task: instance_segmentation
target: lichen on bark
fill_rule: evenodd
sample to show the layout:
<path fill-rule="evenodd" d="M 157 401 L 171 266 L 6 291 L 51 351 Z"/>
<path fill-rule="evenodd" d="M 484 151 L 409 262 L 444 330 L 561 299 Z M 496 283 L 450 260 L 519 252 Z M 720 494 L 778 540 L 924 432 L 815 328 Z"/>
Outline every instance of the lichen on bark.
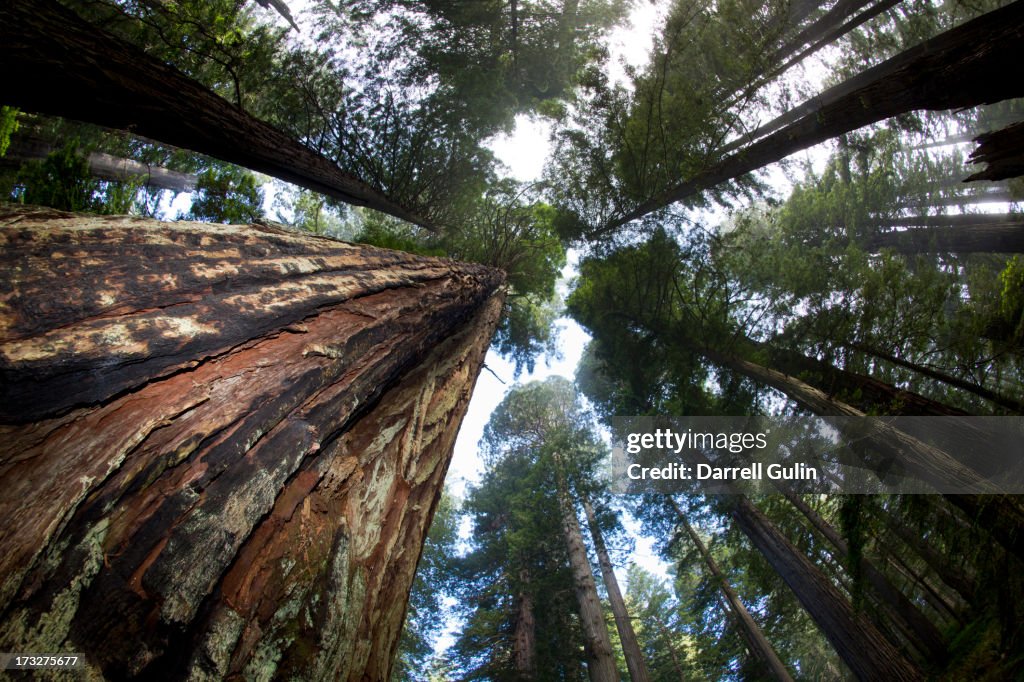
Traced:
<path fill-rule="evenodd" d="M 0 310 L 0 372 L 3 376 L 0 458 L 0 576 L 0 649 L 71 648 L 86 653 L 93 668 L 110 677 L 243 678 L 386 679 L 402 623 L 407 596 L 462 416 L 501 309 L 501 273 L 478 266 L 351 245 L 265 226 L 219 226 L 78 215 L 6 205 L 0 209 L 0 240 L 4 265 L 0 286 L 13 293 Z M 69 305 L 60 283 L 77 276 L 77 305 Z"/>

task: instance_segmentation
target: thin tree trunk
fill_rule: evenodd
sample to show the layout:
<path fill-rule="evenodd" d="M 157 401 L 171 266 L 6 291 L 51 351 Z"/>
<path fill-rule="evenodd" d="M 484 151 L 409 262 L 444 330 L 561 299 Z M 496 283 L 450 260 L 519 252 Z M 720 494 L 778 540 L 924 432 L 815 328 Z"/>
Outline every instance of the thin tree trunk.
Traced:
<path fill-rule="evenodd" d="M 912 371 L 958 389 L 964 390 L 1017 413 L 1024 413 L 1024 402 L 998 393 L 992 390 L 966 380 L 958 378 L 940 371 L 899 358 L 891 354 L 860 343 L 847 343 L 847 348 L 866 354 Z"/>
<path fill-rule="evenodd" d="M 583 541 L 582 535 L 563 469 L 561 458 L 556 456 L 556 465 L 558 481 L 558 495 L 563 527 L 579 608 L 589 677 L 592 682 L 620 682 L 608 631 L 597 592 L 596 585 Z"/>
<path fill-rule="evenodd" d="M 906 576 L 910 582 L 919 586 L 925 600 L 936 614 L 946 614 L 948 620 L 962 625 L 964 621 L 957 608 L 945 596 L 940 594 L 928 580 L 913 568 L 897 553 L 893 553 L 887 557 L 890 564 L 898 571 Z"/>
<path fill-rule="evenodd" d="M 55 115 L 137 133 L 171 145 L 199 152 L 258 171 L 352 204 L 366 206 L 433 230 L 428 220 L 409 207 L 400 206 L 363 181 L 341 170 L 336 164 L 240 109 L 170 66 L 149 56 L 134 46 L 84 21 L 71 11 L 50 0 L 0 3 L 0 53 L 6 68 L 4 100 L 25 110 Z"/>
<path fill-rule="evenodd" d="M 668 496 L 669 501 L 675 510 L 678 522 L 685 530 L 691 540 L 697 548 L 709 570 L 714 577 L 730 608 L 728 610 L 733 616 L 752 648 L 752 652 L 757 656 L 773 678 L 782 682 L 792 682 L 792 678 L 772 646 L 733 589 L 726 576 L 722 573 L 714 559 L 698 535 L 690 525 L 685 515 L 673 498 Z"/>
<path fill-rule="evenodd" d="M 840 592 L 811 561 L 785 538 L 771 522 L 742 495 L 736 495 L 731 514 L 735 522 L 792 590 L 808 613 L 816 622 L 837 652 L 858 678 L 866 680 L 924 680 L 922 673 L 893 646 L 863 614 L 858 614 Z"/>
<path fill-rule="evenodd" d="M 11 651 L 82 651 L 95 678 L 223 679 L 261 676 L 318 680 L 388 679 L 417 562 L 438 500 L 454 441 L 502 305 L 502 274 L 487 268 L 338 242 L 270 227 L 160 222 L 132 217 L 88 216 L 10 205 L 0 208 L 0 289 L 9 292 L 0 315 L 0 365 L 4 395 L 0 425 L 0 649 Z"/>
<path fill-rule="evenodd" d="M 872 510 L 874 515 L 883 521 L 887 529 L 902 541 L 926 563 L 940 580 L 960 595 L 966 603 L 973 604 L 975 599 L 974 581 L 962 572 L 955 569 L 951 564 L 949 558 L 943 556 L 939 553 L 901 521 L 894 519 L 890 513 Z"/>
<path fill-rule="evenodd" d="M 837 3 L 836 7 L 795 38 L 792 42 L 783 48 L 775 59 L 779 60 L 789 57 L 786 61 L 764 75 L 737 97 L 732 99 L 731 103 L 749 96 L 759 87 L 778 77 L 807 58 L 873 18 L 899 4 L 902 0 L 883 0 L 838 26 L 835 24 L 840 20 L 846 18 L 869 3 L 861 0 L 850 3 Z M 778 118 L 748 134 L 742 135 L 716 152 L 719 154 L 727 154 L 770 133 L 785 124 L 785 119 Z M 808 43 L 812 43 L 797 54 L 790 56 L 795 50 Z"/>
<path fill-rule="evenodd" d="M 907 639 L 923 656 L 924 660 L 936 663 L 942 663 L 947 656 L 947 647 L 940 632 L 900 590 L 866 558 L 861 557 L 858 568 L 867 581 L 885 613 Z M 850 567 L 851 563 L 848 545 L 839 533 L 796 494 L 786 491 L 782 491 L 785 496 L 826 539 L 835 549 L 836 558 L 845 566 Z"/>
<path fill-rule="evenodd" d="M 649 678 L 647 667 L 633 628 L 632 623 L 623 598 L 592 506 L 587 495 L 581 494 L 582 502 L 595 548 L 622 646 L 624 656 L 630 677 L 633 682 L 647 682 Z"/>
<path fill-rule="evenodd" d="M 962 206 L 995 203 L 1012 203 L 1024 201 L 1020 195 L 1008 189 L 997 189 L 980 192 L 951 196 L 929 197 L 918 197 L 902 196 L 897 201 L 898 205 L 904 207 L 927 206 L 931 207 Z"/>
<path fill-rule="evenodd" d="M 869 376 L 838 368 L 831 364 L 787 349 L 778 348 L 767 344 L 750 341 L 751 349 L 764 351 L 771 360 L 773 366 L 783 373 L 795 377 L 799 377 L 810 385 L 832 396 L 838 395 L 864 412 L 906 416 L 966 416 L 970 413 L 916 393 L 899 388 Z"/>
<path fill-rule="evenodd" d="M 633 210 L 602 228 L 601 232 L 607 232 L 647 214 L 774 162 L 802 149 L 866 125 L 914 110 L 940 110 L 971 107 L 1021 96 L 1024 92 L 1024 0 L 1018 0 L 1010 5 L 993 11 L 924 42 L 822 94 L 788 113 L 783 127 L 718 162 L 697 175 L 642 203 Z M 765 127 L 775 128 L 774 122 Z"/>
<path fill-rule="evenodd" d="M 996 492 L 991 485 L 976 472 L 953 458 L 947 453 L 910 436 L 886 423 L 872 421 L 870 433 L 857 433 L 858 439 L 864 439 L 878 451 L 893 453 L 909 472 L 926 481 L 931 481 L 939 485 L 962 489 L 973 489 Z M 864 417 L 865 413 L 832 397 L 800 380 L 777 371 L 710 348 L 704 348 L 701 352 L 709 359 L 780 391 L 814 414 L 825 416 Z"/>

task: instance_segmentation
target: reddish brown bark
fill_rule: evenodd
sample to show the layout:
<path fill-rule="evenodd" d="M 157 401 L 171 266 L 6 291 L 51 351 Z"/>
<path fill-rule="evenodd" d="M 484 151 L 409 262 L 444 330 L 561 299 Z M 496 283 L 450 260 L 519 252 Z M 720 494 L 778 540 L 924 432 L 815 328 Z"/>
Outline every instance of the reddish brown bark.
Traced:
<path fill-rule="evenodd" d="M 366 206 L 430 228 L 429 221 L 408 207 L 399 205 L 363 181 L 341 170 L 336 164 L 222 98 L 174 68 L 150 56 L 134 46 L 86 22 L 71 11 L 49 0 L 0 4 L 0 55 L 6 68 L 4 102 L 29 111 L 50 114 L 132 132 L 244 166 L 352 204 Z"/>
<path fill-rule="evenodd" d="M 581 494 L 581 498 L 594 546 L 598 556 L 599 565 L 610 603 L 631 682 L 648 682 L 649 678 L 648 670 L 617 580 L 593 507 L 585 494 Z"/>
<path fill-rule="evenodd" d="M 407 596 L 462 416 L 501 308 L 501 274 L 487 268 L 351 245 L 262 226 L 169 225 L 136 218 L 81 216 L 46 210 L 4 207 L 0 226 L 5 259 L 3 291 L 11 292 L 0 311 L 0 350 L 7 393 L 0 439 L 0 605 L 0 649 L 15 651 L 80 651 L 92 668 L 108 677 L 291 677 L 305 679 L 387 679 L 404 614 Z M 39 376 L 65 394 L 36 396 Z"/>

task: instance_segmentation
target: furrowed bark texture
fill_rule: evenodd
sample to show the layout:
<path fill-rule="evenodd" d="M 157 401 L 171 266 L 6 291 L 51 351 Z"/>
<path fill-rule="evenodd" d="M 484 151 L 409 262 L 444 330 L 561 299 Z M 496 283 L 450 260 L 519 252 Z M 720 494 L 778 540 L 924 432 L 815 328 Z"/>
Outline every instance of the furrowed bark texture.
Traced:
<path fill-rule="evenodd" d="M 0 439 L 0 647 L 14 651 L 79 651 L 87 654 L 94 671 L 108 678 L 387 679 L 401 627 L 410 586 L 464 411 L 501 308 L 501 273 L 487 268 L 298 235 L 268 226 L 218 226 L 72 214 L 20 207 L 3 207 L 0 214 L 5 299 L 0 310 L 0 353 L 5 391 Z"/>
<path fill-rule="evenodd" d="M 363 205 L 431 229 L 430 222 L 407 207 L 398 205 L 381 192 L 339 168 L 336 164 L 229 102 L 186 75 L 86 21 L 51 0 L 24 0 L 0 5 L 0 55 L 6 67 L 4 101 L 29 111 L 55 115 L 136 133 L 262 172 L 351 204 Z"/>

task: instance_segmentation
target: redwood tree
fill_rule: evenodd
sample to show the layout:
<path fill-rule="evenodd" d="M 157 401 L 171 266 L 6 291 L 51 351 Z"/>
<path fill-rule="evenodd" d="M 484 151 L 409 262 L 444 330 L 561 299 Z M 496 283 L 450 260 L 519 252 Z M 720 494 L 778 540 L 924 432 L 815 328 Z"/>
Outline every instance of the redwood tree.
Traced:
<path fill-rule="evenodd" d="M 400 634 L 408 592 L 463 414 L 501 308 L 503 274 L 483 267 L 341 243 L 262 225 L 163 224 L 139 218 L 86 216 L 5 205 L 0 216 L 5 302 L 0 314 L 2 513 L 0 525 L 0 643 L 6 651 L 82 651 L 91 670 L 104 676 L 296 677 L 306 679 L 386 679 Z"/>

